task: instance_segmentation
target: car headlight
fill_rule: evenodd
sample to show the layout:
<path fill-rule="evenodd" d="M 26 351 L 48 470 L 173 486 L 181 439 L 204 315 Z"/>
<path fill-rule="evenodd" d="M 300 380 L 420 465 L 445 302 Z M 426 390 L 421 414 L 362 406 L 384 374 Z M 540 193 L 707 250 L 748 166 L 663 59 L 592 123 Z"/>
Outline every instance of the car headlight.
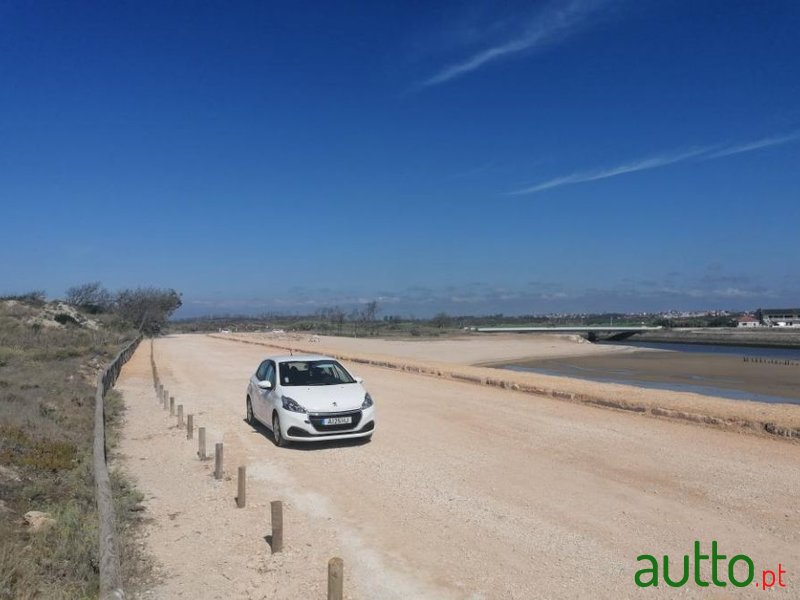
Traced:
<path fill-rule="evenodd" d="M 293 399 L 289 397 L 285 396 L 281 396 L 282 404 L 284 409 L 294 412 L 301 413 L 307 413 L 306 409 Z"/>
<path fill-rule="evenodd" d="M 366 393 L 361 408 L 364 409 L 371 407 L 374 403 L 369 393 Z"/>

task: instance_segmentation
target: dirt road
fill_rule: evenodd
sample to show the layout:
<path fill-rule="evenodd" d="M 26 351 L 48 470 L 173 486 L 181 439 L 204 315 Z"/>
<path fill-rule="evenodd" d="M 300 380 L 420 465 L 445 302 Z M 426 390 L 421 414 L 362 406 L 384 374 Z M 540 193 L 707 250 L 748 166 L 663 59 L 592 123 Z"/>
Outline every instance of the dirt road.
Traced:
<path fill-rule="evenodd" d="M 363 365 L 346 365 L 366 382 L 379 410 L 375 439 L 368 445 L 331 444 L 280 450 L 273 446 L 267 433 L 254 430 L 243 421 L 245 383 L 268 348 L 200 336 L 177 336 L 156 341 L 155 349 L 162 381 L 197 424 L 208 428 L 208 446 L 224 441 L 227 481 L 215 482 L 210 464 L 196 459 L 196 440 L 190 442 L 155 401 L 150 373 L 148 344 L 143 344 L 125 369 L 117 386 L 129 406 L 122 445 L 123 465 L 139 483 L 152 524 L 147 527 L 147 545 L 160 564 L 164 582 L 150 591 L 153 598 L 325 598 L 326 561 L 335 554 L 344 558 L 348 599 L 436 598 L 622 598 L 642 596 L 633 579 L 639 554 L 668 555 L 678 565 L 697 539 L 709 550 L 713 539 L 728 557 L 742 552 L 752 558 L 756 570 L 785 568 L 783 597 L 794 597 L 800 585 L 800 447 L 795 443 L 721 431 L 464 383 Z M 666 587 L 663 582 L 645 593 L 659 597 L 725 597 L 758 593 L 754 583 L 748 589 Z M 285 501 L 286 552 L 271 556 L 265 536 L 269 533 L 269 501 Z M 248 470 L 248 508 L 235 509 L 235 468 L 242 463 Z"/>

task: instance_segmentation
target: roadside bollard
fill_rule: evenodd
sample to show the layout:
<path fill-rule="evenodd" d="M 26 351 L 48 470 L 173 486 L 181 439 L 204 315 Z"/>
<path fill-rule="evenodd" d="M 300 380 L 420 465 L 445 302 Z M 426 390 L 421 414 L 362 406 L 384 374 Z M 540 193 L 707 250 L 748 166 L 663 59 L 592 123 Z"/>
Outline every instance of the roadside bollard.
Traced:
<path fill-rule="evenodd" d="M 189 414 L 188 416 L 187 414 L 187 439 L 191 440 L 193 437 L 193 414 Z"/>
<path fill-rule="evenodd" d="M 169 410 L 170 416 L 175 416 L 175 398 L 172 396 L 170 396 L 169 401 Z"/>
<path fill-rule="evenodd" d="M 283 547 L 283 526 L 282 503 L 281 501 L 271 501 L 271 515 L 272 537 L 271 544 L 272 554 L 277 553 L 282 551 Z"/>
<path fill-rule="evenodd" d="M 215 448 L 215 467 L 214 476 L 216 480 L 221 480 L 223 476 L 223 443 L 216 443 Z"/>
<path fill-rule="evenodd" d="M 200 427 L 198 430 L 198 438 L 199 442 L 198 449 L 198 456 L 201 461 L 206 461 L 206 431 L 205 427 Z"/>
<path fill-rule="evenodd" d="M 183 406 L 182 404 L 177 406 L 177 424 L 179 429 L 183 428 L 184 424 L 183 419 Z"/>
<path fill-rule="evenodd" d="M 236 502 L 238 508 L 244 508 L 246 505 L 246 466 L 239 466 L 238 469 L 237 492 Z"/>
<path fill-rule="evenodd" d="M 328 592 L 327 596 L 328 600 L 343 600 L 343 560 L 337 556 L 329 560 L 328 567 Z"/>

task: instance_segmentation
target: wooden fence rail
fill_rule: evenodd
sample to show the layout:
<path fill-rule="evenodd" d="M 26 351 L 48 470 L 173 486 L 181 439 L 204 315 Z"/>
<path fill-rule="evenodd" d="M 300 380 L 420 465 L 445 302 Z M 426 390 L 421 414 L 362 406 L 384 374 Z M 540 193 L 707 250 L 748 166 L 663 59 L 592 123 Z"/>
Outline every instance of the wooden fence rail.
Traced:
<path fill-rule="evenodd" d="M 115 600 L 124 598 L 116 540 L 115 514 L 110 479 L 107 466 L 104 397 L 108 390 L 113 387 L 124 365 L 133 354 L 141 340 L 140 335 L 124 348 L 104 370 L 98 374 L 95 401 L 95 413 L 93 451 L 93 458 L 96 489 L 96 497 L 100 521 L 99 534 L 99 564 L 100 600 Z"/>

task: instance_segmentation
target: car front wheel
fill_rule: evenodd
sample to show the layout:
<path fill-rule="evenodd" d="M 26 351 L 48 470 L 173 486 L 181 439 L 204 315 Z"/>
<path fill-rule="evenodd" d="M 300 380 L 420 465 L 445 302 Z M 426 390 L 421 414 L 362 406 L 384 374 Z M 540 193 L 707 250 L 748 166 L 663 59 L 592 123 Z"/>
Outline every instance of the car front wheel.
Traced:
<path fill-rule="evenodd" d="M 255 426 L 256 424 L 251 401 L 250 397 L 248 395 L 246 402 L 246 422 L 252 426 Z"/>
<path fill-rule="evenodd" d="M 279 447 L 284 448 L 288 445 L 288 441 L 284 438 L 281 429 L 279 417 L 276 412 L 273 416 L 272 426 L 274 443 Z"/>

